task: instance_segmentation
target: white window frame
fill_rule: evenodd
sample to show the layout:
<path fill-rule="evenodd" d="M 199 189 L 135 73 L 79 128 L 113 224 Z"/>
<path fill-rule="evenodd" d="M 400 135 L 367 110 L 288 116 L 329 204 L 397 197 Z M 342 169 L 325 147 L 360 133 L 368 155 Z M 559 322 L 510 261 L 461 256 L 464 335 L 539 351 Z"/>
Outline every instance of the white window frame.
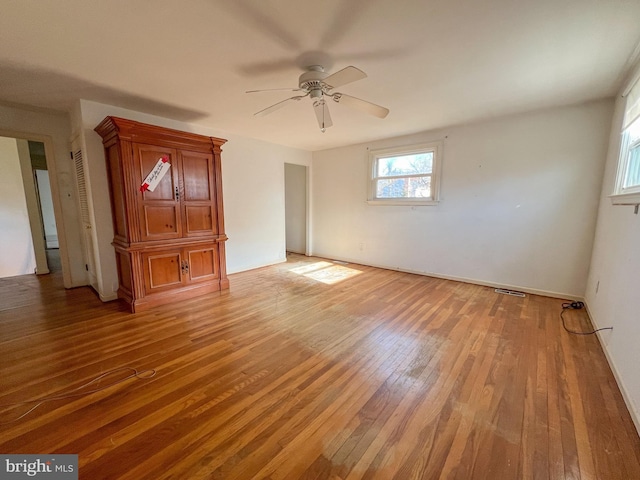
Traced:
<path fill-rule="evenodd" d="M 640 138 L 631 144 L 630 139 L 629 130 L 634 127 L 640 127 L 640 79 L 636 79 L 631 88 L 628 88 L 624 95 L 625 101 L 624 117 L 620 137 L 620 146 L 616 179 L 613 195 L 609 195 L 613 205 L 636 205 L 640 204 L 640 185 L 635 185 L 628 187 L 624 187 L 624 182 L 627 175 L 627 171 L 629 167 L 631 150 L 640 144 Z"/>
<path fill-rule="evenodd" d="M 368 193 L 367 202 L 371 205 L 436 205 L 439 203 L 440 183 L 440 174 L 442 161 L 443 145 L 443 141 L 432 142 L 414 145 L 394 147 L 374 150 L 369 150 L 368 173 Z M 376 197 L 376 184 L 378 179 L 392 177 L 377 177 L 377 170 L 378 161 L 383 158 L 416 154 L 420 153 L 433 153 L 433 159 L 431 177 L 431 197 L 421 198 L 416 197 L 406 198 L 380 198 Z M 408 178 L 426 176 L 421 174 L 417 175 L 395 176 L 392 178 Z"/>

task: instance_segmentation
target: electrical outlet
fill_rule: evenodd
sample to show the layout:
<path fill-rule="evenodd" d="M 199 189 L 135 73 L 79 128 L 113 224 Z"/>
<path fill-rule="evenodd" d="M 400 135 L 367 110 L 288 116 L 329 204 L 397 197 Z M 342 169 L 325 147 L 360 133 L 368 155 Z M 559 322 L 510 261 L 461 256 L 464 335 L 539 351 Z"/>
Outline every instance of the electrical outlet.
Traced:
<path fill-rule="evenodd" d="M 364 250 L 365 246 L 365 244 L 363 243 L 359 243 L 359 250 L 362 251 Z"/>

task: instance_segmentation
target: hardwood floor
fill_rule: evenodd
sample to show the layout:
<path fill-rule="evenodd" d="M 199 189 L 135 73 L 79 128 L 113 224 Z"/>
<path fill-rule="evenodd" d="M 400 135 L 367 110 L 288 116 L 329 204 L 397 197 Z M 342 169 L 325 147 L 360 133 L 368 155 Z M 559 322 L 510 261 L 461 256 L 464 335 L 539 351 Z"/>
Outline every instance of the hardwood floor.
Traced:
<path fill-rule="evenodd" d="M 496 294 L 491 288 L 294 255 L 287 263 L 230 276 L 231 290 L 131 315 L 120 303 L 102 304 L 88 287 L 64 291 L 59 273 L 41 277 L 29 276 L 0 279 L 0 422 L 11 422 L 0 425 L 0 453 L 79 453 L 80 479 L 434 479 L 640 479 L 640 441 L 596 337 L 567 335 L 560 322 L 561 300 L 535 296 L 520 298 Z M 47 396 L 84 392 L 98 388 L 103 391 L 44 403 L 26 417 L 11 423 L 35 404 L 7 405 Z M 99 374 L 124 366 L 158 372 L 151 378 L 133 378 L 108 386 L 130 373 L 122 370 L 87 386 Z M 574 328 L 589 326 L 585 312 L 572 310 L 565 316 Z"/>

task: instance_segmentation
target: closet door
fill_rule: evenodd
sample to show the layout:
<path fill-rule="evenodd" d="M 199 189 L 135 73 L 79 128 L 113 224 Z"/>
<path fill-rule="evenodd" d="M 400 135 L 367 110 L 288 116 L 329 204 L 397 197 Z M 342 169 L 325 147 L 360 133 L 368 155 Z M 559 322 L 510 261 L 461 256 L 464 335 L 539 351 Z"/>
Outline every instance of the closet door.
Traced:
<path fill-rule="evenodd" d="M 215 199 L 213 160 L 213 155 L 205 153 L 184 151 L 180 151 L 181 174 L 182 188 L 183 230 L 184 236 L 189 237 L 204 236 L 217 234 L 216 204 Z"/>
<path fill-rule="evenodd" d="M 154 169 L 160 159 L 166 156 L 171 166 L 168 171 L 162 178 L 153 191 L 148 190 L 140 192 L 138 204 L 140 223 L 141 241 L 165 240 L 182 237 L 182 223 L 180 203 L 179 174 L 179 157 L 176 150 L 162 147 L 140 144 L 133 144 L 133 153 L 135 173 L 140 186 L 144 180 Z"/>

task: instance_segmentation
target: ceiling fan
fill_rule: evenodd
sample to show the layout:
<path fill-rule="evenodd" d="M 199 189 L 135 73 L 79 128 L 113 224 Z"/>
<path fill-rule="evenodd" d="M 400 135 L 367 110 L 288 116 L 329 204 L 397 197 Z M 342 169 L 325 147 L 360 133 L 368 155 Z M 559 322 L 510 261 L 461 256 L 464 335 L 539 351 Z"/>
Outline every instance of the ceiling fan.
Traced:
<path fill-rule="evenodd" d="M 248 91 L 245 93 L 253 93 L 277 90 L 287 90 L 295 92 L 304 92 L 304 94 L 291 97 L 268 107 L 254 114 L 256 116 L 263 116 L 271 113 L 285 106 L 293 101 L 299 101 L 304 98 L 309 97 L 312 101 L 317 120 L 321 131 L 325 133 L 325 129 L 333 125 L 325 98 L 331 98 L 336 102 L 352 107 L 379 118 L 384 118 L 390 113 L 388 109 L 367 101 L 358 98 L 334 91 L 335 88 L 366 78 L 367 76 L 364 72 L 353 66 L 346 67 L 330 75 L 326 73 L 321 65 L 313 65 L 306 68 L 308 70 L 299 77 L 299 87 L 295 89 L 286 88 Z"/>

